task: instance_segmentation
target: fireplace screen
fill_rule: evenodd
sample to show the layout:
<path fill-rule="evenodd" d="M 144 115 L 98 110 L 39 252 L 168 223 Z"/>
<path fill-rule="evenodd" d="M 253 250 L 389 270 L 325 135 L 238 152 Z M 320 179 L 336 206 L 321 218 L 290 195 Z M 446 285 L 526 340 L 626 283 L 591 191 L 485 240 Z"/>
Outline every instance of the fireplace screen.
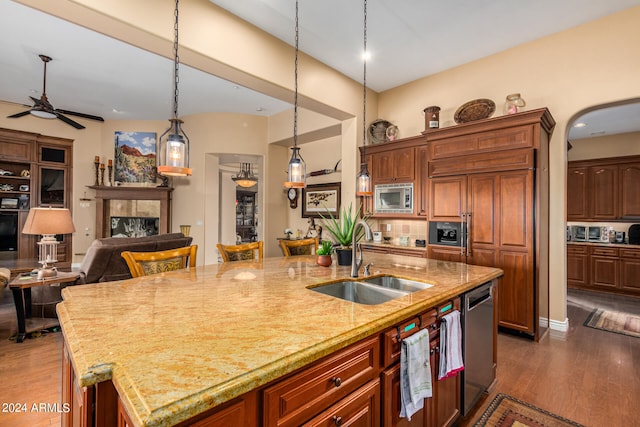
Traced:
<path fill-rule="evenodd" d="M 159 218 L 139 217 L 132 217 L 112 216 L 110 220 L 111 222 L 111 237 L 142 237 L 155 235 L 159 234 Z"/>

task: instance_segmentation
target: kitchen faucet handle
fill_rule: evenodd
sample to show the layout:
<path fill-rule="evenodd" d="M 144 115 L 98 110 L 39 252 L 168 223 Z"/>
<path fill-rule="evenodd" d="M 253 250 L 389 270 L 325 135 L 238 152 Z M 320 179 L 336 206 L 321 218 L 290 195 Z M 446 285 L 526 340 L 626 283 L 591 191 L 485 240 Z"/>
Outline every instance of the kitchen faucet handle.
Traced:
<path fill-rule="evenodd" d="M 365 276 L 369 276 L 370 274 L 370 268 L 373 264 L 374 263 L 369 263 L 365 265 L 364 270 L 364 274 Z"/>

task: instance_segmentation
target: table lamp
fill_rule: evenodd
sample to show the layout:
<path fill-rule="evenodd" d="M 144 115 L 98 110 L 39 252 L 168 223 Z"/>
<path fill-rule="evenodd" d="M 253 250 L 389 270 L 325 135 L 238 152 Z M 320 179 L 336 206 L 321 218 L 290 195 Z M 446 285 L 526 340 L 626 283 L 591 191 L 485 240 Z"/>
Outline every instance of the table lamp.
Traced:
<path fill-rule="evenodd" d="M 25 222 L 22 232 L 26 234 L 37 235 L 42 235 L 42 239 L 38 242 L 39 248 L 39 263 L 43 265 L 38 271 L 38 279 L 53 277 L 57 276 L 57 270 L 53 264 L 57 261 L 57 248 L 58 242 L 55 235 L 60 234 L 69 234 L 75 232 L 75 228 L 73 224 L 69 209 L 48 207 L 50 208 L 31 208 Z"/>

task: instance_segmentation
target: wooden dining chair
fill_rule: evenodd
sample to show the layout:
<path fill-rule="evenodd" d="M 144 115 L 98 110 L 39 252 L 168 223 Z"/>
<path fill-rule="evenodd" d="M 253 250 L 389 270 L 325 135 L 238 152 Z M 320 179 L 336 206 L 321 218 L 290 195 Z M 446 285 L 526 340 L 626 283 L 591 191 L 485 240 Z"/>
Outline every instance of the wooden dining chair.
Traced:
<path fill-rule="evenodd" d="M 249 243 L 234 245 L 225 245 L 218 243 L 217 247 L 224 262 L 248 260 L 258 259 L 263 260 L 263 241 L 258 241 Z"/>
<path fill-rule="evenodd" d="M 133 278 L 182 269 L 195 267 L 196 261 L 197 245 L 191 245 L 191 246 L 155 252 L 138 252 L 124 251 L 120 254 L 124 259 L 128 267 Z"/>
<path fill-rule="evenodd" d="M 313 238 L 309 238 L 297 240 L 287 240 L 285 239 L 279 240 L 279 243 L 283 252 L 284 256 L 307 255 L 314 254 L 317 252 L 319 241 L 317 237 Z"/>

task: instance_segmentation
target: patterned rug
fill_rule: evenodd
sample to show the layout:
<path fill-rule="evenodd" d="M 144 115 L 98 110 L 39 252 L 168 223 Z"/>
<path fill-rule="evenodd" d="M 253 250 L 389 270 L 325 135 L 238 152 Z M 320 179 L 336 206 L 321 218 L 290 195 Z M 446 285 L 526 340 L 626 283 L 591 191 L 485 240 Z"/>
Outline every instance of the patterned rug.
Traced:
<path fill-rule="evenodd" d="M 637 316 L 622 312 L 599 309 L 595 309 L 587 318 L 584 323 L 584 326 L 602 330 L 626 335 L 634 337 L 640 337 L 640 316 Z"/>
<path fill-rule="evenodd" d="M 493 400 L 479 419 L 475 422 L 474 427 L 480 427 L 484 426 L 491 427 L 565 427 L 569 426 L 578 427 L 585 427 L 580 424 L 556 415 L 510 396 L 499 393 Z"/>

